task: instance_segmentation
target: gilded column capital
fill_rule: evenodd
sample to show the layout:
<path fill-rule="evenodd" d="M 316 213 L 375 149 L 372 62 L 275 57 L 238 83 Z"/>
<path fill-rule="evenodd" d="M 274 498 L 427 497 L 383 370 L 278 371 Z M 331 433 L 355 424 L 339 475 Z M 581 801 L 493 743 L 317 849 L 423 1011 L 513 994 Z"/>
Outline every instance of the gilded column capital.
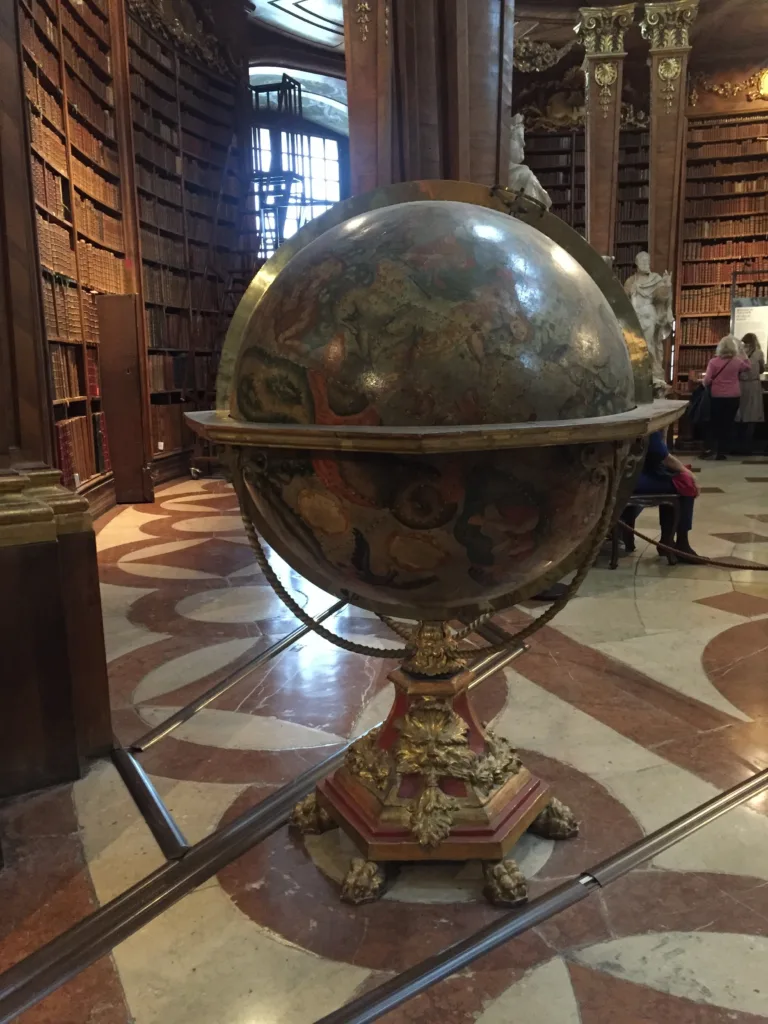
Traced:
<path fill-rule="evenodd" d="M 24 490 L 26 496 L 41 502 L 48 506 L 53 514 L 58 535 L 88 532 L 93 528 L 89 505 L 86 499 L 63 486 L 61 482 L 61 474 L 59 470 L 48 468 L 21 468 L 28 480 Z"/>
<path fill-rule="evenodd" d="M 10 471 L 0 471 L 0 547 L 31 544 L 55 541 L 57 536 L 54 514 L 50 506 L 25 492 L 30 482 L 29 477 L 10 469 Z"/>
<path fill-rule="evenodd" d="M 698 13 L 699 0 L 668 0 L 668 2 L 649 2 L 644 4 L 644 15 L 641 22 L 641 34 L 649 42 L 651 50 L 680 50 L 690 48 L 689 37 L 690 28 Z"/>
<path fill-rule="evenodd" d="M 596 56 L 607 55 L 616 56 L 624 54 L 624 34 L 633 21 L 636 4 L 630 3 L 611 7 L 585 7 L 579 9 L 580 20 L 575 30 L 588 56 Z"/>

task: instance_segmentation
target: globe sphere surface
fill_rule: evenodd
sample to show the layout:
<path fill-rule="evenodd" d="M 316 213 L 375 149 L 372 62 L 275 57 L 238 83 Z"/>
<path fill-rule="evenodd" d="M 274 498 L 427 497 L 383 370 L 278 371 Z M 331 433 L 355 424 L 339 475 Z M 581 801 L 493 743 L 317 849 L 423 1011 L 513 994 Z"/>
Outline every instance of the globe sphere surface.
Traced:
<path fill-rule="evenodd" d="M 600 416 L 629 411 L 634 405 L 633 375 L 622 329 L 602 292 L 582 267 L 545 233 L 498 211 L 460 202 L 416 201 L 373 210 L 330 229 L 297 253 L 267 290 L 252 319 L 236 373 L 234 416 L 253 422 L 338 423 L 390 426 L 433 426 L 508 423 Z"/>
<path fill-rule="evenodd" d="M 633 374 L 623 331 L 602 292 L 578 262 L 543 232 L 499 211 L 463 202 L 415 201 L 372 210 L 331 228 L 299 250 L 272 281 L 249 319 L 235 369 L 231 413 L 249 422 L 385 428 L 506 424 L 608 416 L 634 408 Z M 425 619 L 451 618 L 504 603 L 563 565 L 586 542 L 605 508 L 614 456 L 613 445 L 606 443 L 419 455 L 389 451 L 361 452 L 245 447 L 238 466 L 247 490 L 248 513 L 266 540 L 296 570 L 327 591 L 377 611 Z"/>

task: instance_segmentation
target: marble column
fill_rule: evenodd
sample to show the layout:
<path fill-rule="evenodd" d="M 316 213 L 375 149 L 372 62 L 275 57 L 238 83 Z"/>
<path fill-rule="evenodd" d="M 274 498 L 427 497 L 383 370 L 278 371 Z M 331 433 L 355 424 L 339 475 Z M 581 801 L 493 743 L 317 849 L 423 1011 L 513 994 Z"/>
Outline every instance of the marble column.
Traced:
<path fill-rule="evenodd" d="M 514 0 L 389 0 L 345 0 L 345 35 L 349 105 L 352 190 L 355 194 L 392 182 L 422 178 L 451 178 L 505 184 L 508 170 L 511 103 Z"/>
<path fill-rule="evenodd" d="M 16 4 L 0 4 L 0 219 L 4 228 L 0 240 L 0 652 L 2 703 L 0 714 L 0 798 L 78 777 L 84 758 L 108 751 L 111 745 L 108 689 L 94 535 L 86 500 L 60 486 L 60 473 L 52 468 L 53 434 L 47 343 L 43 331 L 39 265 L 34 230 L 33 203 Z"/>
<path fill-rule="evenodd" d="M 650 45 L 651 90 L 650 95 L 649 207 L 649 249 L 652 268 L 659 273 L 676 268 L 683 166 L 685 157 L 685 119 L 687 66 L 690 49 L 689 30 L 697 15 L 699 0 L 673 0 L 673 2 L 646 3 L 640 30 Z"/>
<path fill-rule="evenodd" d="M 613 256 L 617 200 L 619 140 L 624 52 L 624 34 L 632 22 L 636 4 L 631 3 L 612 7 L 581 7 L 577 32 L 585 50 L 586 156 L 586 238 L 602 256 Z"/>

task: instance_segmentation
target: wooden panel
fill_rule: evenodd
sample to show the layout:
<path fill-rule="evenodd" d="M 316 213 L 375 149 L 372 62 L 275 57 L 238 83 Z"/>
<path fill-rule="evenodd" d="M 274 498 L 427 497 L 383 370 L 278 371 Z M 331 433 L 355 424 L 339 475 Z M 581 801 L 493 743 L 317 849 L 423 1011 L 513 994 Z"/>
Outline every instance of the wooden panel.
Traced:
<path fill-rule="evenodd" d="M 586 238 L 601 255 L 614 255 L 618 170 L 619 140 L 623 67 L 623 55 L 589 55 L 586 60 L 586 74 L 590 77 L 586 98 Z M 599 83 L 607 77 L 614 79 L 610 85 Z"/>
<path fill-rule="evenodd" d="M 0 798 L 77 778 L 80 772 L 64 611 L 59 581 L 58 545 L 54 542 L 0 547 L 0 590 L 3 613 L 0 617 L 0 644 L 3 654 L 3 690 L 0 720 Z"/>
<path fill-rule="evenodd" d="M 686 80 L 688 49 L 651 52 L 651 89 L 649 174 L 649 248 L 652 270 L 661 273 L 676 266 L 680 205 L 680 194 L 683 172 L 685 141 L 685 99 L 682 85 Z M 665 80 L 660 73 L 671 61 L 679 61 L 680 73 L 676 83 Z"/>
<path fill-rule="evenodd" d="M 140 330 L 138 297 L 134 295 L 101 295 L 98 300 L 99 328 L 100 336 L 108 341 L 102 347 L 101 373 L 104 411 L 107 423 L 113 467 L 116 499 L 118 503 L 149 502 L 153 500 L 153 488 L 146 460 L 143 433 L 144 401 L 141 374 L 142 362 L 144 358 L 142 336 Z"/>

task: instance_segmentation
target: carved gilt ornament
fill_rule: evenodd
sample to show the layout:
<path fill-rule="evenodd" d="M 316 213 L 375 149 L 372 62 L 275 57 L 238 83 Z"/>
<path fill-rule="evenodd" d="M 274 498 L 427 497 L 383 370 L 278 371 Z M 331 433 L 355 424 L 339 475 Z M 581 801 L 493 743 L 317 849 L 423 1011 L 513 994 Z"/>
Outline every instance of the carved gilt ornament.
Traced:
<path fill-rule="evenodd" d="M 673 2 L 653 2 L 645 4 L 645 12 L 641 25 L 641 34 L 649 42 L 651 50 L 670 49 L 689 49 L 689 31 L 697 15 L 699 0 L 673 0 Z"/>
<path fill-rule="evenodd" d="M 585 7 L 579 9 L 580 20 L 575 30 L 579 39 L 588 55 L 618 55 L 624 53 L 624 34 L 633 21 L 636 4 L 632 3 L 613 7 Z"/>
<path fill-rule="evenodd" d="M 369 37 L 371 18 L 371 3 L 366 0 L 362 0 L 355 6 L 355 19 L 358 26 L 359 34 L 361 42 L 365 43 Z"/>
<path fill-rule="evenodd" d="M 580 43 L 574 39 L 558 49 L 547 42 L 531 40 L 524 38 L 514 44 L 514 69 L 526 73 L 535 72 L 539 73 L 548 70 L 558 63 Z"/>
<path fill-rule="evenodd" d="M 753 102 L 757 100 L 768 100 L 768 68 L 764 68 L 755 72 L 742 82 L 734 83 L 727 81 L 720 83 L 712 80 L 702 73 L 694 74 L 691 79 L 691 89 L 689 97 L 690 105 L 695 107 L 699 97 L 699 92 L 707 92 L 726 99 L 736 99 L 743 94 L 744 98 L 749 102 Z"/>
<path fill-rule="evenodd" d="M 600 62 L 595 65 L 594 72 L 595 83 L 600 87 L 599 100 L 601 108 L 603 112 L 603 117 L 607 119 L 612 97 L 612 90 L 618 79 L 618 70 L 615 63 L 605 62 Z"/>
<path fill-rule="evenodd" d="M 676 87 L 676 82 L 681 77 L 682 65 L 679 57 L 665 57 L 659 61 L 657 72 L 658 76 L 662 83 L 662 90 L 665 100 L 665 107 L 666 113 L 670 113 L 672 110 Z"/>

